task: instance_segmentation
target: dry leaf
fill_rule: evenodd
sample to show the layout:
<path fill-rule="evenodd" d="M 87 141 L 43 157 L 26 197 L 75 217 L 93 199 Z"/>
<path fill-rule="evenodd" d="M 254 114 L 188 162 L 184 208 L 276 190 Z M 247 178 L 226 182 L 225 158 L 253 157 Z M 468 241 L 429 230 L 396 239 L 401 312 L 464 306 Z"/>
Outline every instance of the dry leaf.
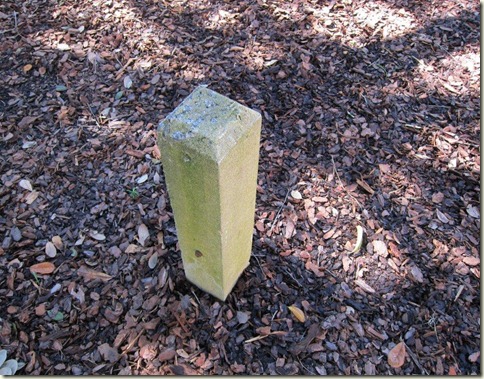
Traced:
<path fill-rule="evenodd" d="M 391 367 L 396 368 L 403 366 L 405 359 L 406 352 L 405 343 L 403 342 L 399 342 L 388 354 L 388 363 Z"/>
<path fill-rule="evenodd" d="M 60 236 L 55 236 L 52 238 L 52 242 L 57 249 L 61 250 L 63 247 L 63 245 L 62 240 Z"/>
<path fill-rule="evenodd" d="M 45 248 L 45 252 L 48 257 L 53 258 L 56 256 L 57 252 L 57 250 L 53 243 L 49 241 L 48 243 L 47 241 Z"/>
<path fill-rule="evenodd" d="M 442 202 L 444 198 L 444 197 L 443 193 L 439 192 L 432 194 L 432 202 L 437 203 L 437 204 Z"/>
<path fill-rule="evenodd" d="M 289 306 L 288 308 L 298 321 L 303 322 L 301 323 L 305 322 L 306 318 L 303 311 L 297 307 L 293 305 L 294 306 Z"/>
<path fill-rule="evenodd" d="M 477 362 L 479 359 L 480 355 L 480 351 L 478 351 L 474 353 L 470 355 L 469 354 L 468 360 L 473 363 Z"/>
<path fill-rule="evenodd" d="M 28 126 L 34 122 L 39 117 L 26 116 L 24 117 L 23 117 L 21 121 L 18 123 L 18 127 L 20 128 L 24 128 Z"/>
<path fill-rule="evenodd" d="M 474 206 L 468 205 L 466 209 L 467 213 L 472 217 L 477 219 L 480 218 L 479 208 Z"/>
<path fill-rule="evenodd" d="M 150 83 L 154 85 L 158 83 L 161 77 L 161 75 L 160 74 L 156 74 L 151 80 Z"/>
<path fill-rule="evenodd" d="M 78 274 L 83 277 L 85 281 L 96 280 L 94 279 L 99 279 L 103 281 L 107 281 L 111 279 L 112 277 L 110 275 L 90 269 L 85 266 L 81 266 L 78 270 Z"/>
<path fill-rule="evenodd" d="M 349 269 L 352 262 L 352 261 L 347 255 L 343 256 L 342 261 L 344 271 L 347 272 Z"/>
<path fill-rule="evenodd" d="M 55 265 L 50 262 L 40 262 L 42 263 L 34 264 L 34 265 L 30 267 L 30 271 L 39 274 L 48 274 L 52 273 L 55 269 Z"/>
<path fill-rule="evenodd" d="M 372 195 L 373 195 L 375 191 L 363 180 L 361 180 L 357 179 L 356 182 L 365 190 Z"/>
<path fill-rule="evenodd" d="M 469 266 L 476 266 L 480 264 L 480 258 L 476 257 L 464 257 L 463 260 L 464 263 Z"/>
<path fill-rule="evenodd" d="M 449 371 L 448 375 L 451 376 L 456 376 L 457 374 L 457 372 L 455 366 L 451 366 L 449 367 Z"/>
<path fill-rule="evenodd" d="M 33 188 L 29 180 L 23 179 L 19 181 L 19 186 L 27 190 L 32 191 L 33 191 Z"/>
<path fill-rule="evenodd" d="M 129 244 L 125 251 L 125 253 L 130 254 L 139 252 L 141 249 L 140 247 L 134 244 Z"/>
<path fill-rule="evenodd" d="M 391 170 L 391 166 L 388 164 L 379 164 L 379 167 L 380 171 L 384 173 L 385 174 L 389 174 Z"/>
<path fill-rule="evenodd" d="M 441 222 L 445 223 L 445 224 L 449 222 L 449 220 L 445 214 L 438 209 L 436 209 L 436 213 L 437 217 Z"/>
<path fill-rule="evenodd" d="M 148 262 L 148 266 L 150 269 L 154 269 L 156 267 L 158 260 L 158 255 L 159 254 L 155 253 L 149 258 Z"/>
<path fill-rule="evenodd" d="M 139 184 L 141 184 L 147 181 L 148 179 L 148 174 L 143 174 L 142 176 L 136 179 L 136 183 Z"/>
<path fill-rule="evenodd" d="M 28 205 L 32 204 L 38 197 L 40 193 L 37 191 L 33 191 L 26 196 L 25 200 Z"/>
<path fill-rule="evenodd" d="M 285 234 L 285 238 L 288 239 L 292 237 L 294 233 L 295 229 L 295 226 L 292 220 L 288 218 L 286 223 Z"/>
<path fill-rule="evenodd" d="M 157 347 L 158 345 L 154 343 L 150 343 L 143 346 L 141 348 L 139 353 L 140 357 L 146 360 L 150 361 L 156 358 L 157 354 Z"/>
<path fill-rule="evenodd" d="M 375 252 L 385 258 L 388 256 L 388 250 L 386 245 L 383 241 L 377 240 L 373 241 L 372 242 L 373 248 Z"/>
<path fill-rule="evenodd" d="M 59 43 L 57 47 L 59 50 L 64 51 L 69 51 L 71 48 L 68 44 L 64 43 Z"/>
<path fill-rule="evenodd" d="M 80 302 L 80 304 L 84 304 L 85 300 L 85 294 L 82 288 L 80 286 L 76 292 L 74 289 L 75 288 L 71 288 L 69 292 L 72 296 Z"/>
<path fill-rule="evenodd" d="M 140 224 L 138 228 L 138 238 L 139 242 L 142 246 L 146 246 L 145 245 L 146 240 L 149 238 L 149 232 L 147 226 L 144 224 Z"/>
<path fill-rule="evenodd" d="M 101 241 L 105 240 L 106 239 L 105 235 L 96 231 L 91 231 L 89 234 L 90 237 L 96 240 Z"/>
<path fill-rule="evenodd" d="M 356 281 L 355 279 L 355 284 L 356 284 L 360 287 L 365 291 L 369 293 L 375 293 L 376 291 L 364 281 L 361 279 L 357 279 Z"/>
<path fill-rule="evenodd" d="M 323 239 L 325 239 L 325 240 L 330 238 L 335 234 L 336 230 L 337 229 L 333 228 L 331 229 L 323 235 Z"/>
<path fill-rule="evenodd" d="M 127 89 L 131 88 L 132 84 L 132 81 L 130 77 L 128 76 L 127 75 L 124 79 L 123 83 L 125 88 Z"/>
<path fill-rule="evenodd" d="M 420 283 L 423 283 L 423 275 L 420 269 L 416 266 L 412 266 L 409 273 L 411 279 Z"/>
<path fill-rule="evenodd" d="M 358 252 L 361 248 L 362 245 L 364 232 L 362 227 L 359 225 L 357 225 L 357 238 L 354 249 L 353 248 L 352 253 L 354 253 Z"/>

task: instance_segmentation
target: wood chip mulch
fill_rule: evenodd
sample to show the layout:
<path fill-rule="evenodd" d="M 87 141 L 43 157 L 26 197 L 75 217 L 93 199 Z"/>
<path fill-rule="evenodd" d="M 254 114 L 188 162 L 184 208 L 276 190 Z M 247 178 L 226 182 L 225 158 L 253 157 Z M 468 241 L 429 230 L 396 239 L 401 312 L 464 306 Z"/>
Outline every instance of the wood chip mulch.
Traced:
<path fill-rule="evenodd" d="M 480 8 L 476 1 L 253 0 L 227 1 L 191 0 L 1 0 L 0 13 L 0 349 L 6 349 L 9 357 L 25 364 L 19 375 L 60 374 L 168 374 L 439 375 L 480 374 Z M 252 260 L 225 303 L 217 300 L 186 282 L 156 139 L 156 125 L 200 83 L 262 113 L 263 120 Z M 364 237 L 357 242 L 358 225 Z"/>

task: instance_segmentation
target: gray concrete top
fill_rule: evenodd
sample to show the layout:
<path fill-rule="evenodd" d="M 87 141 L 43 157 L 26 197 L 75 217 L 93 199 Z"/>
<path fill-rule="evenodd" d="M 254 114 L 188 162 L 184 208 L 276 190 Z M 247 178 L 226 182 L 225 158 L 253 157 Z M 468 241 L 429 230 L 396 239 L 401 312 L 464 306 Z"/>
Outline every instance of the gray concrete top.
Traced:
<path fill-rule="evenodd" d="M 167 143 L 175 143 L 183 141 L 183 145 L 211 158 L 219 163 L 242 136 L 247 134 L 261 116 L 259 113 L 203 86 L 199 86 L 173 111 L 159 124 L 158 133 Z"/>

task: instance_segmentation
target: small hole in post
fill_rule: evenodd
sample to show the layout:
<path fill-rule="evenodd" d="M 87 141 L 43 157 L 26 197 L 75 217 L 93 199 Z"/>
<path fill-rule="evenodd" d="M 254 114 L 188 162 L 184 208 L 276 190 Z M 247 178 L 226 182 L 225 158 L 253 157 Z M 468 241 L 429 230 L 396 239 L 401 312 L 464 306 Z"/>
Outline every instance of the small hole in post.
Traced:
<path fill-rule="evenodd" d="M 183 158 L 184 162 L 188 163 L 189 161 L 190 163 L 191 159 L 190 155 L 189 155 L 185 153 Z"/>
<path fill-rule="evenodd" d="M 203 255 L 201 251 L 197 250 L 195 250 L 195 253 L 196 257 L 202 257 Z"/>

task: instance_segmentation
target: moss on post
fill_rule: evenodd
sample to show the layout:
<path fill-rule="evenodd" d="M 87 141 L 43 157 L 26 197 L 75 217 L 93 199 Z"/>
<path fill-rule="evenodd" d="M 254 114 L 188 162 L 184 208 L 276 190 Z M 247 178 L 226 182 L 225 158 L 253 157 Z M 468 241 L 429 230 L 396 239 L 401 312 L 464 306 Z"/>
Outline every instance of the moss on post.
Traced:
<path fill-rule="evenodd" d="M 178 235 L 186 277 L 198 287 L 224 301 L 249 262 L 252 243 L 261 122 L 260 114 L 201 85 L 193 91 L 181 104 L 160 123 L 158 130 L 158 143 L 162 156 L 162 162 Z"/>

